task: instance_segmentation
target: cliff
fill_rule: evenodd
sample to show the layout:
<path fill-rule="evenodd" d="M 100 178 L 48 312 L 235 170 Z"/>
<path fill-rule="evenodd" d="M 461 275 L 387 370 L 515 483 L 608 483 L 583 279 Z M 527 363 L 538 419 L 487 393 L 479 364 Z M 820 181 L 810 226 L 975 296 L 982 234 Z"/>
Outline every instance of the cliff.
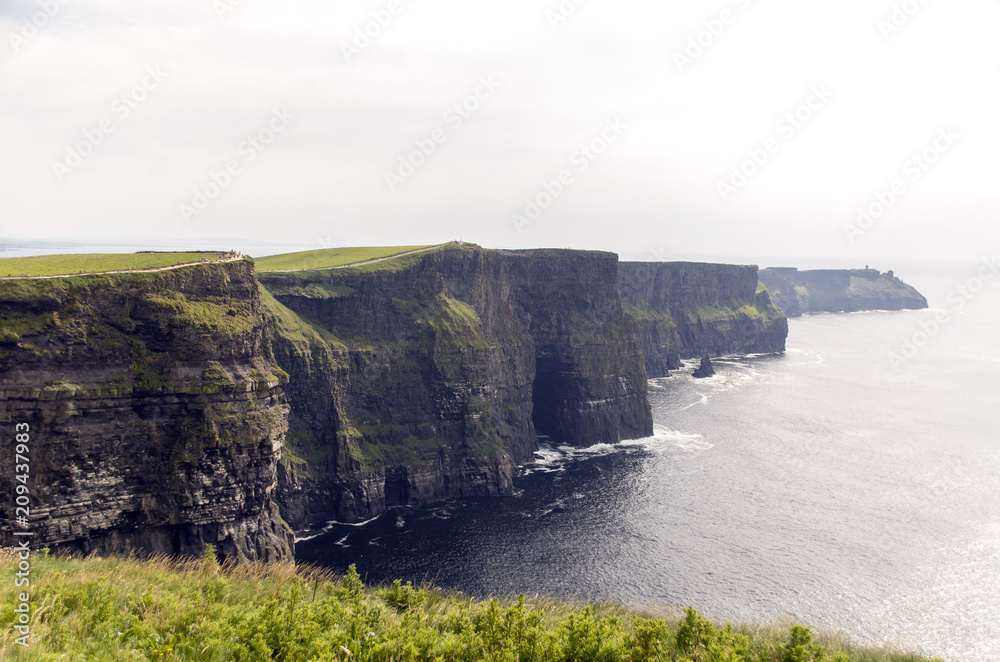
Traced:
<path fill-rule="evenodd" d="M 881 273 L 875 269 L 799 271 L 795 268 L 771 268 L 760 270 L 760 280 L 768 288 L 775 303 L 789 316 L 798 316 L 804 313 L 829 312 L 851 312 L 869 310 L 888 310 L 923 309 L 928 307 L 927 301 L 917 290 L 898 279 L 892 271 Z"/>
<path fill-rule="evenodd" d="M 588 445 L 650 435 L 652 427 L 639 339 L 632 323 L 623 315 L 617 285 L 618 258 L 613 254 L 576 251 L 503 252 L 453 244 L 442 249 L 364 267 L 258 274 L 265 294 L 277 360 L 290 374 L 289 451 L 280 465 L 280 497 L 288 521 L 297 529 L 335 518 L 356 520 L 373 516 L 394 505 L 417 504 L 458 496 L 510 494 L 515 466 L 530 459 L 540 432 L 563 444 Z"/>
<path fill-rule="evenodd" d="M 310 252 L 308 270 L 256 272 L 251 260 L 220 261 L 158 271 L 0 280 L 0 423 L 31 425 L 32 529 L 36 545 L 84 551 L 198 554 L 211 542 L 223 557 L 274 560 L 291 556 L 291 530 L 314 527 L 332 519 L 361 521 L 400 505 L 417 505 L 454 497 L 510 494 L 517 466 L 530 460 L 541 435 L 559 444 L 585 446 L 647 436 L 653 433 L 646 378 L 662 374 L 681 357 L 783 350 L 788 321 L 758 286 L 756 268 L 724 265 L 620 263 L 613 253 L 564 250 L 500 251 L 455 243 L 437 247 L 418 247 L 394 258 L 368 256 L 350 266 L 316 267 L 331 256 Z M 15 491 L 13 456 L 0 457 L 0 499 L 12 505 Z M 371 251 L 345 248 L 342 262 Z M 282 265 L 297 263 L 294 256 L 282 256 Z M 13 516 L 2 525 L 9 534 Z"/>
<path fill-rule="evenodd" d="M 206 543 L 214 543 L 225 557 L 273 560 L 291 558 L 291 534 L 280 518 L 273 496 L 286 423 L 285 376 L 272 357 L 251 260 L 157 272 L 0 281 L 0 421 L 11 432 L 17 422 L 30 425 L 30 526 L 32 545 L 81 551 L 201 554 Z M 0 455 L 0 499 L 9 512 L 0 525 L 7 540 L 14 525 L 14 448 Z"/>
<path fill-rule="evenodd" d="M 642 341 L 647 374 L 651 377 L 667 376 L 669 370 L 677 369 L 681 358 L 784 351 L 788 331 L 787 318 L 772 302 L 767 290 L 759 286 L 757 267 L 732 265 L 680 262 L 622 262 L 619 271 L 621 295 L 627 314 L 636 321 Z"/>

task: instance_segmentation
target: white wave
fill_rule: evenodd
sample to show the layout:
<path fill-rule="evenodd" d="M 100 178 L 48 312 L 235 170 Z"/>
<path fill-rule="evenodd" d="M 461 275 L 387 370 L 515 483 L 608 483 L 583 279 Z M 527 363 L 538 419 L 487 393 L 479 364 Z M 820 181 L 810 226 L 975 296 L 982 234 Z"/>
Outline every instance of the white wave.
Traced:
<path fill-rule="evenodd" d="M 297 543 L 314 539 L 324 534 L 328 530 L 324 529 L 313 535 L 303 536 L 295 536 L 293 543 Z"/>
<path fill-rule="evenodd" d="M 686 433 L 656 425 L 652 436 L 638 439 L 624 440 L 614 444 L 601 443 L 581 448 L 563 445 L 555 448 L 545 444 L 534 454 L 540 458 L 535 464 L 530 464 L 522 471 L 522 475 L 529 475 L 538 471 L 552 473 L 564 472 L 567 464 L 571 462 L 632 450 L 638 448 L 651 451 L 660 452 L 677 449 L 687 452 L 696 452 L 710 449 L 715 446 L 703 438 L 702 434 Z"/>
<path fill-rule="evenodd" d="M 639 439 L 622 441 L 619 445 L 625 447 L 639 447 L 649 450 L 665 450 L 671 448 L 677 448 L 689 452 L 694 452 L 708 450 L 715 446 L 704 439 L 703 435 L 695 433 L 686 433 L 656 425 L 653 436 Z"/>
<path fill-rule="evenodd" d="M 707 405 L 708 401 L 708 395 L 701 393 L 696 393 L 700 398 L 699 400 L 683 407 L 679 409 L 682 411 L 688 409 L 697 405 Z"/>
<path fill-rule="evenodd" d="M 750 353 L 748 354 L 739 355 L 739 358 L 746 359 L 752 359 L 766 357 L 771 357 L 779 355 L 781 353 Z"/>
<path fill-rule="evenodd" d="M 346 523 L 333 520 L 327 522 L 329 526 L 335 525 L 344 526 L 361 527 L 378 519 L 382 515 L 380 514 L 366 520 L 360 522 Z"/>
<path fill-rule="evenodd" d="M 542 444 L 539 449 L 534 452 L 538 459 L 532 464 L 545 464 L 557 461 L 565 455 L 547 444 Z"/>
<path fill-rule="evenodd" d="M 607 443 L 599 443 L 591 446 L 585 447 L 559 446 L 558 449 L 568 456 L 579 455 L 591 455 L 606 454 L 615 450 L 615 445 Z"/>
<path fill-rule="evenodd" d="M 319 529 L 317 533 L 300 537 L 296 536 L 294 539 L 294 543 L 313 539 L 322 535 L 328 532 L 335 526 L 342 526 L 361 527 L 374 521 L 382 515 L 380 514 L 366 520 L 359 522 L 347 523 L 334 520 L 330 520 L 326 522 L 323 528 Z M 307 529 L 295 533 L 312 533 L 315 529 Z"/>
<path fill-rule="evenodd" d="M 300 537 L 296 536 L 294 539 L 294 543 L 313 539 L 322 535 L 329 531 L 334 525 L 339 524 L 333 520 L 326 522 L 323 528 L 319 529 L 317 533 Z M 296 533 L 311 533 L 315 529 L 307 529 Z"/>
<path fill-rule="evenodd" d="M 826 359 L 825 355 L 819 352 L 811 350 L 805 350 L 798 348 L 790 347 L 786 349 L 786 354 L 794 355 L 802 358 L 792 365 L 819 365 L 824 363 Z"/>
<path fill-rule="evenodd" d="M 526 476 L 536 472 L 549 473 L 555 473 L 563 471 L 566 455 L 562 452 L 543 442 L 538 450 L 533 452 L 537 459 L 533 462 L 528 464 L 521 474 Z"/>

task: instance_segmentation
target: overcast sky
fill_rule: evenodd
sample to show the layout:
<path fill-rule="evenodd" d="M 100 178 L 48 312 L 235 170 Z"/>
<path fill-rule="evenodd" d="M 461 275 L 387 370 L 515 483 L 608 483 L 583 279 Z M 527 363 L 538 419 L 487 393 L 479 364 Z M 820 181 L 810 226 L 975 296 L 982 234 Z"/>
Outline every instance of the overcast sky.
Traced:
<path fill-rule="evenodd" d="M 994 252 L 998 240 L 1000 125 L 1000 4 L 995 0 L 840 0 L 836 3 L 795 0 L 575 0 L 376 0 L 372 1 L 138 0 L 0 0 L 0 234 L 7 237 L 165 240 L 230 237 L 318 246 L 434 243 L 458 238 L 492 247 L 579 247 L 645 253 L 667 259 L 690 254 L 876 259 L 974 259 Z"/>

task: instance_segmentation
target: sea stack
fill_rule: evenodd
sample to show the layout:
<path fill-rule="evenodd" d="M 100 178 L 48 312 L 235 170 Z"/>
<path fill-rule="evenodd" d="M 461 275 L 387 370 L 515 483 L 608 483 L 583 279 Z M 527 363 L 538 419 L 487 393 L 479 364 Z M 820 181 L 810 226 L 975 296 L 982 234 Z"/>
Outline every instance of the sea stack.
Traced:
<path fill-rule="evenodd" d="M 711 377 L 715 375 L 715 372 L 709 355 L 707 355 L 702 358 L 699 368 L 692 373 L 692 376 L 699 379 Z"/>

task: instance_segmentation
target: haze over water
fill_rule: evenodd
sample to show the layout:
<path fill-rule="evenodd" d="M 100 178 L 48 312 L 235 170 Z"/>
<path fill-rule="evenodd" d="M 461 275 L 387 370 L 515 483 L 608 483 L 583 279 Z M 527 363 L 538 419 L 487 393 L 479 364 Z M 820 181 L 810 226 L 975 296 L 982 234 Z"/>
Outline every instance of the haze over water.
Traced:
<path fill-rule="evenodd" d="M 792 319 L 787 354 L 720 360 L 713 380 L 693 380 L 689 370 L 649 383 L 657 434 L 652 438 L 581 450 L 546 448 L 517 481 L 515 497 L 461 500 L 421 510 L 397 509 L 364 526 L 333 525 L 328 534 L 297 544 L 297 557 L 343 571 L 352 561 L 369 581 L 434 578 L 438 585 L 478 594 L 542 593 L 616 599 L 632 605 L 691 605 L 714 619 L 774 621 L 789 617 L 821 629 L 836 629 L 863 643 L 890 643 L 960 662 L 1000 661 L 1000 445 L 997 441 L 1000 357 L 995 330 L 1000 324 L 1000 288 L 991 282 L 959 311 L 946 294 L 977 272 L 973 269 L 903 277 L 927 294 L 933 310 L 823 315 Z M 895 369 L 888 358 L 942 309 L 950 319 L 905 366 Z"/>

